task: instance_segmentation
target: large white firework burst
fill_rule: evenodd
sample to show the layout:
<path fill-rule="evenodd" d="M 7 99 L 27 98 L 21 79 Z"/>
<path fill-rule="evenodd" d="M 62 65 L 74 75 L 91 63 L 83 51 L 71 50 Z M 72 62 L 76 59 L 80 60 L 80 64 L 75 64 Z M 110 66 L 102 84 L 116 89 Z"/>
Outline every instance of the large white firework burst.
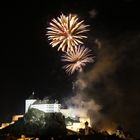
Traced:
<path fill-rule="evenodd" d="M 63 68 L 65 69 L 66 73 L 68 73 L 70 75 L 74 73 L 75 71 L 79 71 L 79 72 L 83 71 L 83 67 L 86 66 L 87 63 L 91 63 L 94 62 L 93 55 L 94 54 L 92 54 L 90 49 L 86 48 L 83 45 L 82 47 L 81 46 L 75 47 L 74 47 L 73 51 L 69 51 L 64 53 L 66 54 L 62 55 L 62 57 L 61 61 L 66 62 L 68 63 L 64 65 Z"/>
<path fill-rule="evenodd" d="M 59 44 L 58 50 L 66 51 L 73 50 L 73 46 L 77 46 L 84 43 L 83 42 L 82 39 L 87 38 L 83 33 L 90 31 L 86 28 L 90 25 L 87 25 L 83 24 L 84 20 L 80 21 L 79 20 L 77 16 L 78 15 L 74 15 L 70 14 L 67 16 L 66 17 L 63 13 L 59 18 L 58 16 L 56 20 L 54 17 L 50 23 L 50 27 L 47 28 L 47 32 L 48 40 L 50 40 L 50 45 L 52 45 L 52 47 L 58 46 Z"/>

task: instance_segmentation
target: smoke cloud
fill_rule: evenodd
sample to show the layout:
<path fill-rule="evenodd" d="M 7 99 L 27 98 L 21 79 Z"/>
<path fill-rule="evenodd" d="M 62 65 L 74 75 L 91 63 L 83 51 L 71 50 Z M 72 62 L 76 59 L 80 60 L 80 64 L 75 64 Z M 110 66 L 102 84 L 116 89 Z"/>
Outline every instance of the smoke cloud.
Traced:
<path fill-rule="evenodd" d="M 140 96 L 139 97 L 138 90 L 139 89 L 136 85 L 138 85 L 138 81 L 128 82 L 128 80 L 136 78 L 136 74 L 133 73 L 133 78 L 131 74 L 130 76 L 128 66 L 134 66 L 130 68 L 137 72 L 138 67 L 134 64 L 140 62 L 134 57 L 133 63 L 129 55 L 132 53 L 137 55 L 136 50 L 139 44 L 140 35 L 133 33 L 126 33 L 119 37 L 114 39 L 110 39 L 111 41 L 105 39 L 97 43 L 101 45 L 97 50 L 97 54 L 96 61 L 93 67 L 88 72 L 84 73 L 80 73 L 74 83 L 73 89 L 75 94 L 67 103 L 73 105 L 74 105 L 74 111 L 76 115 L 83 116 L 88 116 L 91 118 L 93 126 L 94 127 L 101 130 L 109 130 L 107 129 L 115 130 L 119 126 L 123 127 L 125 131 L 131 132 L 133 134 L 137 137 L 140 137 L 138 130 L 140 125 L 135 118 L 139 119 L 138 118 L 140 115 L 138 109 L 136 106 L 136 102 Z M 130 34 L 134 34 L 134 37 L 130 36 Z M 131 126 L 135 125 L 135 129 Z"/>

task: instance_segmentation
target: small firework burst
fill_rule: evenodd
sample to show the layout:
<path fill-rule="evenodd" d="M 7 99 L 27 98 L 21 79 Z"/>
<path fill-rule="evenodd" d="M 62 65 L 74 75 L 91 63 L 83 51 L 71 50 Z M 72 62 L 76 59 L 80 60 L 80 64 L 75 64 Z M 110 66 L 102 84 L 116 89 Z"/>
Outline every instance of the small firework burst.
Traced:
<path fill-rule="evenodd" d="M 90 25 L 85 25 L 83 24 L 84 20 L 80 21 L 77 20 L 79 20 L 77 16 L 69 14 L 70 15 L 66 16 L 63 14 L 59 16 L 61 17 L 57 17 L 57 19 L 52 19 L 52 21 L 50 23 L 50 27 L 47 28 L 47 32 L 48 40 L 50 40 L 50 45 L 52 45 L 52 47 L 55 47 L 59 45 L 58 50 L 67 51 L 73 50 L 73 47 L 78 45 L 83 44 L 82 38 L 83 39 L 88 37 L 82 34 L 88 31 L 90 31 L 86 28 Z"/>
<path fill-rule="evenodd" d="M 66 73 L 68 73 L 70 75 L 74 73 L 75 71 L 79 71 L 79 72 L 83 71 L 83 67 L 86 66 L 87 63 L 91 63 L 94 62 L 93 56 L 90 49 L 83 47 L 77 46 L 79 47 L 74 47 L 73 51 L 69 51 L 64 53 L 66 54 L 62 55 L 62 57 L 61 61 L 69 63 L 63 66 L 64 70 L 65 68 Z"/>

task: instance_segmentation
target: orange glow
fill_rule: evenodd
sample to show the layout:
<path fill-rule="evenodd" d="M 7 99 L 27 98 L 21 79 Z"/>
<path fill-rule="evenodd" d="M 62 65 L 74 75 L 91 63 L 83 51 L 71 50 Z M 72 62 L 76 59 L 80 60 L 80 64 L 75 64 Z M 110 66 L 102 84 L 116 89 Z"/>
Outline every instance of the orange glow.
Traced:
<path fill-rule="evenodd" d="M 72 125 L 68 126 L 67 125 L 67 129 L 69 129 L 73 131 L 78 132 L 80 128 L 84 129 L 85 127 L 85 122 L 87 121 L 89 124 L 90 127 L 90 118 L 86 117 L 80 117 L 80 121 L 79 119 L 80 122 L 73 123 Z"/>

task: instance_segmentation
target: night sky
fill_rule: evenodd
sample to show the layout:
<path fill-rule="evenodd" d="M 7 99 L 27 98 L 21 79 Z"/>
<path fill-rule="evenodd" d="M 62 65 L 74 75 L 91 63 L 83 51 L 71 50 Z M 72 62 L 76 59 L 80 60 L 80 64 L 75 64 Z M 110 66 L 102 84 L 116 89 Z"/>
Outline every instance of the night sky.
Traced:
<path fill-rule="evenodd" d="M 60 55 L 56 48 L 52 48 L 49 44 L 46 34 L 46 26 L 47 28 L 52 18 L 56 18 L 62 13 L 67 14 L 72 13 L 78 15 L 80 20 L 84 20 L 86 24 L 90 24 L 90 30 L 88 33 L 88 39 L 86 39 L 85 44 L 92 48 L 95 53 L 96 59 L 95 63 L 87 70 L 84 70 L 88 73 L 92 68 L 94 73 L 94 67 L 100 58 L 100 57 L 104 58 L 104 53 L 100 53 L 100 50 L 105 50 L 105 54 L 110 55 L 112 59 L 104 59 L 109 61 L 112 60 L 115 65 L 110 65 L 99 79 L 91 82 L 93 84 L 88 91 L 96 91 L 97 95 L 91 96 L 96 98 L 97 102 L 104 105 L 103 112 L 108 112 L 113 103 L 103 101 L 107 99 L 108 94 L 103 95 L 103 93 L 108 92 L 106 84 L 111 83 L 115 84 L 113 92 L 116 91 L 120 91 L 121 95 L 121 103 L 119 104 L 125 111 L 121 110 L 123 119 L 124 117 L 127 124 L 127 117 L 129 122 L 133 119 L 134 121 L 128 126 L 134 128 L 134 132 L 138 137 L 138 130 L 140 130 L 140 125 L 139 121 L 140 113 L 139 109 L 140 103 L 140 88 L 139 84 L 140 72 L 140 59 L 139 55 L 140 47 L 140 8 L 137 0 L 132 0 L 75 0 L 73 1 L 59 0 L 59 2 L 43 0 L 41 1 L 35 1 L 31 2 L 19 1 L 1 3 L 1 20 L 0 24 L 1 32 L 1 39 L 0 43 L 1 51 L 1 70 L 0 74 L 1 86 L 0 91 L 1 95 L 0 102 L 0 122 L 10 121 L 13 114 L 24 114 L 24 102 L 31 94 L 34 91 L 38 97 L 42 98 L 48 96 L 62 100 L 67 97 L 70 97 L 72 93 L 72 83 L 75 79 L 76 75 L 70 76 L 67 75 L 62 68 L 62 64 L 60 61 Z M 96 39 L 98 39 L 102 45 L 101 49 L 97 46 Z M 106 61 L 105 61 L 104 65 L 106 65 Z"/>

